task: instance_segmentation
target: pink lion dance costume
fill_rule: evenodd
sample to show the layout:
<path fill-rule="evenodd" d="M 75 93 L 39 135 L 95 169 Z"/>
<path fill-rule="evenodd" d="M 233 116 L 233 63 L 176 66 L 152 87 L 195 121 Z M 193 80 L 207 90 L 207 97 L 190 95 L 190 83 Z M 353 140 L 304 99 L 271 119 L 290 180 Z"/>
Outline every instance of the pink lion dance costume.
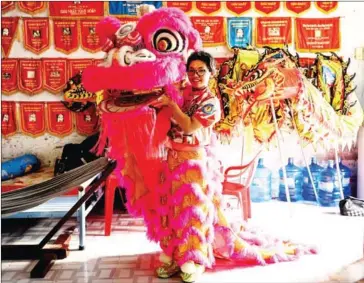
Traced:
<path fill-rule="evenodd" d="M 104 51 L 108 52 L 108 56 L 104 63 L 99 66 L 86 69 L 83 75 L 83 82 L 87 91 L 94 91 L 104 90 L 102 101 L 99 105 L 102 124 L 98 148 L 100 153 L 107 145 L 109 157 L 117 160 L 120 185 L 126 188 L 129 212 L 136 216 L 143 216 L 147 229 L 147 235 L 150 240 L 159 242 L 163 252 L 161 259 L 165 264 L 173 263 L 184 272 L 191 273 L 196 272 L 196 267 L 213 267 L 216 257 L 236 260 L 242 263 L 265 265 L 266 263 L 293 260 L 299 253 L 312 253 L 312 250 L 277 240 L 265 240 L 241 227 L 239 231 L 232 231 L 220 208 L 221 190 L 221 181 L 219 171 L 210 149 L 191 152 L 187 151 L 171 154 L 165 160 L 167 133 L 170 128 L 171 113 L 163 107 L 159 112 L 147 105 L 160 96 L 162 87 L 178 105 L 182 105 L 186 69 L 185 65 L 189 52 L 201 49 L 202 45 L 198 32 L 194 29 L 188 17 L 180 9 L 162 8 L 142 16 L 137 25 L 129 24 L 122 25 L 117 19 L 106 18 L 97 25 L 97 32 L 105 43 Z"/>

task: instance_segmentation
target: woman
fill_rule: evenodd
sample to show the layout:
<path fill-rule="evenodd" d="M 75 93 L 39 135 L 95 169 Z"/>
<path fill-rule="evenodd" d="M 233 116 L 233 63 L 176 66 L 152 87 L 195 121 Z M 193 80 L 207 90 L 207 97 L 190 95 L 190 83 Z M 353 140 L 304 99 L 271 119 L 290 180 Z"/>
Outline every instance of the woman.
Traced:
<path fill-rule="evenodd" d="M 235 260 L 243 264 L 264 265 L 270 262 L 290 261 L 296 258 L 299 253 L 313 253 L 310 247 L 304 247 L 270 237 L 266 237 L 262 234 L 247 230 L 242 226 L 233 231 L 230 226 L 220 208 L 221 192 L 221 172 L 220 167 L 209 148 L 213 139 L 212 130 L 213 125 L 219 120 L 221 115 L 219 100 L 210 91 L 208 87 L 209 78 L 214 72 L 214 61 L 210 54 L 200 51 L 191 54 L 187 61 L 187 74 L 190 85 L 183 90 L 184 103 L 181 108 L 166 95 L 162 96 L 151 105 L 157 108 L 168 107 L 172 114 L 172 126 L 169 132 L 168 152 L 167 161 L 168 168 L 161 178 L 162 184 L 158 192 L 159 197 L 158 210 L 159 219 L 154 227 L 158 227 L 158 238 L 163 252 L 159 258 L 163 264 L 156 270 L 158 277 L 167 278 L 179 272 L 184 282 L 193 282 L 204 272 L 205 267 L 210 268 L 215 264 L 215 257 Z"/>
<path fill-rule="evenodd" d="M 205 267 L 211 267 L 214 260 L 212 252 L 214 210 L 213 200 L 217 201 L 216 188 L 221 187 L 217 172 L 211 169 L 213 160 L 208 157 L 207 147 L 211 142 L 213 125 L 220 120 L 221 113 L 219 100 L 208 90 L 208 84 L 210 77 L 215 71 L 215 62 L 211 55 L 202 51 L 191 54 L 187 61 L 187 73 L 190 84 L 183 91 L 184 102 L 181 108 L 166 95 L 162 96 L 151 105 L 157 108 L 168 107 L 172 113 L 172 125 L 169 132 L 168 153 L 167 161 L 169 170 L 165 177 L 165 202 L 160 204 L 166 206 L 165 218 L 161 220 L 165 233 L 161 238 L 160 242 L 163 252 L 160 258 L 164 264 L 157 269 L 157 276 L 164 278 L 170 277 L 181 270 L 182 281 L 193 282 L 196 276 L 202 273 Z"/>

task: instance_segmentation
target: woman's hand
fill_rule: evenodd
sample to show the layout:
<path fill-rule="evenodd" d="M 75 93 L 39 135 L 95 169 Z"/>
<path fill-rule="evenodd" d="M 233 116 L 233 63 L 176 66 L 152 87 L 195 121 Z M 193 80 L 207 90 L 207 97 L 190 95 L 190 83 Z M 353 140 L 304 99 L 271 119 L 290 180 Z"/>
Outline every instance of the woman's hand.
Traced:
<path fill-rule="evenodd" d="M 161 108 L 167 106 L 167 107 L 171 106 L 172 102 L 171 98 L 168 96 L 164 94 L 158 98 L 149 105 L 156 108 Z"/>

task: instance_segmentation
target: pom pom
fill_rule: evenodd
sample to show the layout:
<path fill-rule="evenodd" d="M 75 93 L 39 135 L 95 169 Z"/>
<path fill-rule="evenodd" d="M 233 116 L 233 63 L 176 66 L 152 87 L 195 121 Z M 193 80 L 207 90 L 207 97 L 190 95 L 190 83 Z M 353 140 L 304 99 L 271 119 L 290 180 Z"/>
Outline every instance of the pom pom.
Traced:
<path fill-rule="evenodd" d="M 192 274 L 196 272 L 196 267 L 193 261 L 188 261 L 181 266 L 181 271 L 185 273 Z"/>

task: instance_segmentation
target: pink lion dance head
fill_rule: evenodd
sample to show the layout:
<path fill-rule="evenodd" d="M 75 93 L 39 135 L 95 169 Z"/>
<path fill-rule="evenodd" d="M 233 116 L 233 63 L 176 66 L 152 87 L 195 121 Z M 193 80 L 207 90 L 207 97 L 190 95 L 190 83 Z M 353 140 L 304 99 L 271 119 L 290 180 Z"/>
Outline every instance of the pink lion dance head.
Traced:
<path fill-rule="evenodd" d="M 189 54 L 201 48 L 202 44 L 199 34 L 193 27 L 189 19 L 181 10 L 174 8 L 162 8 L 146 14 L 141 17 L 137 24 L 131 23 L 122 24 L 119 20 L 108 17 L 99 22 L 96 29 L 104 46 L 103 49 L 108 55 L 100 65 L 87 68 L 83 74 L 83 84 L 86 90 L 94 92 L 103 90 L 103 99 L 99 105 L 101 116 L 101 131 L 98 146 L 99 154 L 107 146 L 109 157 L 118 160 L 117 172 L 121 172 L 121 185 L 127 188 L 129 211 L 139 215 L 141 208 L 137 201 L 147 195 L 149 191 L 155 188 L 159 181 L 163 148 L 170 125 L 170 111 L 164 109 L 157 111 L 147 105 L 166 91 L 170 97 L 178 103 L 182 104 L 182 97 L 180 93 L 186 73 L 185 65 Z"/>

